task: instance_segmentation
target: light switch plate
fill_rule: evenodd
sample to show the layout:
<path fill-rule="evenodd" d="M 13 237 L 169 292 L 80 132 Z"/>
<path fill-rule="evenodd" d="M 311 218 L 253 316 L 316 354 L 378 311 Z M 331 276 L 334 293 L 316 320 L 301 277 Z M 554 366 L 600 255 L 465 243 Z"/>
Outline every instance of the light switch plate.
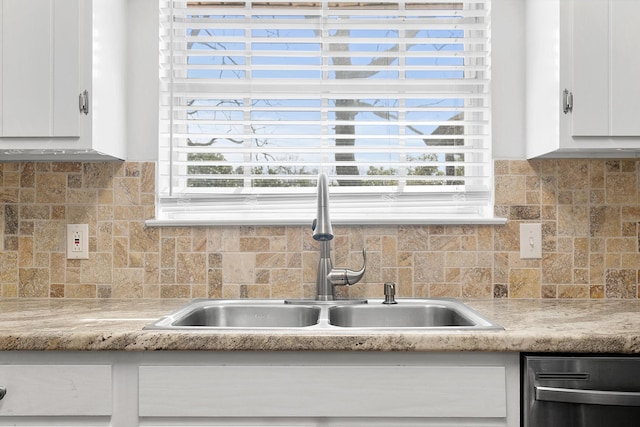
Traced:
<path fill-rule="evenodd" d="M 538 223 L 522 223 L 520 226 L 520 259 L 538 259 L 542 258 L 542 232 L 541 228 L 542 224 Z"/>
<path fill-rule="evenodd" d="M 89 251 L 88 244 L 89 240 L 88 235 L 88 224 L 67 224 L 66 246 L 67 248 L 67 259 L 89 259 Z"/>

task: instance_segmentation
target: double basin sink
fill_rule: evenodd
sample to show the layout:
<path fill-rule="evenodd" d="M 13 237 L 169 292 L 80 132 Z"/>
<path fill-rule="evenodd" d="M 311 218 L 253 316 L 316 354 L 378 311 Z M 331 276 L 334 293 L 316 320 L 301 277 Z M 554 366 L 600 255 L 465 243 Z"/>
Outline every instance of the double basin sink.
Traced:
<path fill-rule="evenodd" d="M 503 328 L 488 320 L 460 301 L 443 299 L 398 299 L 398 304 L 382 304 L 382 300 L 357 301 L 341 300 L 327 302 L 310 300 L 285 301 L 281 300 L 219 300 L 203 299 L 194 301 L 146 326 L 146 330 L 212 330 L 235 329 L 326 329 L 339 330 L 370 329 L 466 330 L 502 330 Z"/>

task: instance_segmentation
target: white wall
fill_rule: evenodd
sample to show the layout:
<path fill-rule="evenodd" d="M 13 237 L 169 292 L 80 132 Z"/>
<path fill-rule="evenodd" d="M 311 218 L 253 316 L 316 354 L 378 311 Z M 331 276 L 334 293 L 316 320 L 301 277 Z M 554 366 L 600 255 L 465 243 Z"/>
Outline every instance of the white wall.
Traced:
<path fill-rule="evenodd" d="M 525 2 L 530 0 L 492 0 L 492 121 L 493 157 L 499 159 L 525 159 L 525 154 L 525 7 Z"/>
<path fill-rule="evenodd" d="M 157 161 L 158 107 L 158 92 L 159 86 L 158 55 L 159 37 L 158 14 L 159 5 L 158 0 L 128 0 L 128 12 L 127 31 L 129 35 L 128 46 L 128 88 L 128 121 L 127 125 L 128 153 L 128 160 L 137 161 Z"/>
<path fill-rule="evenodd" d="M 493 157 L 501 159 L 525 159 L 525 118 L 524 95 L 525 89 L 524 20 L 525 0 L 492 0 L 492 80 Z M 158 68 L 157 64 L 158 40 L 158 0 L 129 0 L 128 27 L 129 41 L 128 50 L 128 159 L 134 161 L 154 161 L 157 157 L 158 101 Z"/>

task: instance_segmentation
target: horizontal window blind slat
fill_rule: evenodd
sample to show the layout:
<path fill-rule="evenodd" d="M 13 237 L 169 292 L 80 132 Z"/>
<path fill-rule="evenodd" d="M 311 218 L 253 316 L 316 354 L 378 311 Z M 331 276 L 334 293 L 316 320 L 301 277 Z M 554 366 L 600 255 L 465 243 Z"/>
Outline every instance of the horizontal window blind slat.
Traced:
<path fill-rule="evenodd" d="M 200 119 L 198 120 L 175 120 L 173 124 L 180 125 L 219 125 L 223 126 L 244 125 L 248 125 L 252 123 L 258 123 L 265 122 L 280 125 L 310 125 L 317 124 L 317 121 L 311 120 L 281 120 L 257 119 L 250 121 L 238 120 L 240 121 L 228 120 L 213 120 Z M 459 126 L 483 126 L 488 125 L 488 121 L 468 121 L 458 124 L 445 121 L 417 121 L 395 120 L 392 118 L 388 121 L 359 121 L 358 126 L 387 126 L 391 125 L 398 126 L 408 126 L 421 124 L 428 126 L 444 126 L 448 125 Z M 348 124 L 351 122 L 345 121 L 333 120 L 326 121 L 327 126 Z M 349 110 L 356 112 L 368 112 L 371 110 L 365 109 Z"/>
<path fill-rule="evenodd" d="M 379 27 L 382 22 L 394 17 L 383 17 L 373 20 L 351 19 L 344 19 L 349 22 L 334 23 L 311 18 L 307 16 L 298 23 L 289 19 L 272 19 L 259 22 L 250 22 L 251 16 L 245 19 L 237 20 L 231 24 L 229 19 L 219 26 L 214 25 L 217 21 L 213 18 L 205 23 L 191 22 L 174 22 L 174 28 L 182 31 L 195 30 L 209 30 L 214 27 L 217 31 L 226 29 L 241 31 L 248 33 L 259 30 L 280 30 L 287 29 L 306 30 L 321 29 L 327 32 L 333 30 L 338 31 L 342 30 L 365 29 L 373 30 Z M 482 33 L 485 27 L 481 24 L 469 23 L 458 20 L 452 20 L 448 22 L 436 22 L 426 19 L 421 25 L 410 23 L 407 28 L 388 26 L 392 29 L 401 28 L 406 32 L 406 30 L 422 32 L 448 30 L 454 31 L 472 30 Z M 177 41 L 190 37 L 186 34 L 173 39 Z M 328 36 L 329 41 L 334 41 L 334 36 Z M 259 40 L 259 36 L 254 37 Z M 402 18 L 409 19 L 403 16 Z"/>
<path fill-rule="evenodd" d="M 367 111 L 393 111 L 397 113 L 405 113 L 415 111 L 419 111 L 425 113 L 440 113 L 444 112 L 451 113 L 480 113 L 486 110 L 486 108 L 478 107 L 455 107 L 451 108 L 443 107 L 421 106 L 415 107 L 395 106 L 391 109 L 383 106 L 369 106 Z M 252 111 L 257 113 L 265 111 L 273 111 L 274 107 L 262 107 L 258 106 L 244 107 L 245 106 L 236 107 L 228 105 L 224 109 L 229 112 Z M 289 112 L 306 112 L 308 111 L 315 112 L 319 111 L 317 107 L 310 107 L 302 106 L 296 107 L 278 106 L 277 110 L 284 113 Z M 221 107 L 217 106 L 199 105 L 197 110 L 204 111 L 219 111 Z M 177 106 L 173 108 L 173 112 L 178 112 L 193 111 L 194 107 L 186 106 Z M 332 111 L 360 111 L 357 107 L 348 108 L 339 108 L 333 107 Z M 183 120 L 183 122 L 188 122 L 188 120 Z"/>
<path fill-rule="evenodd" d="M 400 149 L 392 147 L 387 149 L 361 148 L 358 153 L 389 154 L 438 154 L 442 153 L 471 154 L 479 154 L 484 153 L 488 155 L 489 151 L 487 149 L 462 146 L 427 146 L 424 148 L 414 148 Z M 325 153 L 325 150 L 310 149 L 306 150 L 297 147 L 293 148 L 285 147 L 278 147 L 268 152 L 277 153 L 301 154 Z M 202 153 L 208 152 L 201 147 L 187 146 L 189 147 L 181 147 L 175 150 L 175 154 Z M 216 147 L 209 150 L 212 152 L 225 154 L 244 153 L 237 148 L 229 147 Z M 330 154 L 337 153 L 348 153 L 354 151 L 347 148 L 340 150 L 333 146 L 331 150 L 327 152 Z M 390 160 L 385 159 L 378 162 L 383 163 Z M 223 163 L 228 160 L 225 160 L 215 164 Z M 175 161 L 180 162 L 177 158 Z M 444 162 L 442 159 L 438 161 Z"/>
<path fill-rule="evenodd" d="M 420 46 L 435 44 L 443 44 L 475 46 L 482 50 L 483 45 L 488 42 L 488 35 L 481 32 L 473 37 L 463 38 L 455 36 L 421 38 L 414 34 L 410 37 L 406 36 L 408 28 L 404 28 L 397 37 L 389 38 L 371 37 L 355 39 L 335 36 L 331 36 L 328 40 L 327 50 L 331 49 L 336 42 L 349 43 L 360 43 L 372 44 L 373 40 L 381 41 L 387 46 L 396 43 L 404 43 L 409 44 L 405 49 L 406 54 L 418 54 L 410 49 Z M 261 47 L 266 47 L 268 40 L 262 40 L 258 37 L 253 38 L 248 34 L 242 34 L 246 29 L 241 30 L 235 27 L 228 27 L 229 32 L 215 33 L 209 29 L 196 35 L 192 33 L 181 37 L 173 37 L 172 42 L 175 44 L 187 42 L 205 44 L 209 43 L 221 48 L 226 43 L 232 42 L 243 43 L 253 43 Z M 290 44 L 295 44 L 297 48 L 305 50 L 317 50 L 324 43 L 320 33 L 305 36 L 287 37 L 286 42 Z M 195 50 L 190 52 L 179 53 L 176 57 L 187 56 L 197 56 L 207 52 Z M 287 30 L 308 29 L 309 23 L 301 24 L 297 27 L 286 27 Z M 244 51 L 231 49 L 225 52 L 231 54 L 237 54 Z M 428 29 L 421 25 L 414 30 L 427 31 Z M 161 46 L 165 50 L 171 48 L 169 44 Z M 278 30 L 284 30 L 283 26 L 273 26 Z M 215 29 L 219 30 L 224 27 L 217 25 Z M 377 51 L 378 54 L 384 54 L 384 51 Z"/>
<path fill-rule="evenodd" d="M 371 181 L 407 181 L 436 180 L 440 181 L 445 180 L 454 180 L 463 179 L 470 180 L 474 179 L 485 180 L 489 175 L 483 176 L 476 174 L 471 176 L 459 175 L 420 175 L 410 174 L 408 175 L 340 175 L 340 179 L 347 179 L 351 181 L 355 180 L 364 182 Z M 218 179 L 267 179 L 271 177 L 267 174 L 240 174 L 227 175 L 225 174 L 202 174 L 195 173 L 188 175 L 188 179 L 203 179 L 207 178 Z M 278 179 L 287 180 L 308 179 L 315 179 L 315 174 L 307 175 L 284 175 Z M 440 164 L 433 162 L 420 163 L 419 167 L 442 166 L 451 166 L 458 167 L 462 165 L 453 163 Z M 405 167 L 413 167 L 418 166 L 414 163 L 391 163 L 390 166 Z M 217 165 L 208 165 L 192 164 L 188 164 L 196 169 L 205 169 L 209 166 L 219 166 Z M 298 163 L 292 162 L 282 162 L 279 167 L 294 165 L 298 165 Z M 482 167 L 482 163 L 472 163 L 471 166 L 477 166 Z M 356 162 L 346 162 L 345 165 L 357 165 Z M 232 163 L 233 166 L 244 165 L 241 163 Z"/>
<path fill-rule="evenodd" d="M 422 7 L 432 9 L 460 10 L 465 5 L 485 5 L 487 2 L 483 0 L 455 0 L 451 1 L 435 0 L 406 0 L 397 1 L 363 0 L 356 3 L 347 1 L 322 0 L 309 2 L 285 0 L 251 0 L 245 1 L 241 0 L 224 2 L 223 0 L 205 0 L 195 1 L 183 0 L 179 1 L 159 0 L 161 5 L 166 8 L 172 3 L 183 7 L 187 6 L 195 8 L 202 7 L 205 5 L 212 6 L 227 5 L 237 7 L 247 7 L 252 6 L 256 8 L 264 7 L 266 8 L 280 4 L 296 6 L 299 5 L 307 5 L 322 6 L 334 8 L 343 7 L 374 7 L 379 8 L 387 6 L 399 6 L 403 5 L 408 8 L 417 8 Z"/>
<path fill-rule="evenodd" d="M 201 138 L 206 138 L 218 140 L 231 140 L 237 144 L 239 139 L 243 141 L 258 138 L 285 139 L 289 140 L 303 138 L 310 138 L 308 134 L 288 134 L 272 133 L 268 134 L 252 133 L 199 133 L 195 131 L 188 133 L 172 132 L 172 137 L 185 138 L 189 138 L 189 136 L 197 136 Z M 390 136 L 383 134 L 369 134 L 365 136 L 361 134 L 345 134 L 328 134 L 333 139 L 337 138 L 345 140 L 354 140 L 360 138 L 362 139 L 388 141 Z M 464 138 L 464 135 L 425 135 L 420 137 L 423 141 L 438 140 L 459 140 Z M 481 134 L 467 134 L 467 136 L 474 136 L 481 137 L 488 136 Z M 403 141 L 410 137 L 398 137 L 396 141 Z M 337 148 L 335 151 L 344 151 L 344 149 Z M 357 147 L 350 151 L 357 150 L 361 147 Z M 329 136 L 325 136 L 324 140 L 328 140 Z M 180 146 L 188 146 L 188 141 L 187 143 Z M 416 139 L 415 135 L 412 139 Z M 326 151 L 325 147 L 322 151 Z M 429 143 L 425 142 L 426 146 Z"/>
<path fill-rule="evenodd" d="M 232 178 L 236 179 L 241 176 L 247 178 L 265 178 L 265 174 L 240 174 L 229 175 L 213 173 L 206 173 L 197 174 L 199 170 L 206 170 L 210 167 L 219 167 L 223 165 L 229 165 L 233 168 L 242 167 L 248 167 L 248 171 L 253 167 L 259 167 L 261 163 L 233 161 L 220 164 L 202 164 L 195 162 L 174 161 L 177 166 L 182 165 L 193 168 L 196 171 L 188 175 L 187 179 L 203 179 L 208 177 L 218 179 Z M 484 167 L 482 162 L 469 162 L 464 164 L 453 162 L 444 162 L 426 161 L 418 164 L 415 162 L 377 162 L 373 161 L 367 164 L 373 166 L 383 165 L 392 168 L 416 168 L 439 167 L 458 167 L 467 166 L 467 170 L 470 166 Z M 445 179 L 450 176 L 456 177 L 456 179 L 464 177 L 471 179 L 476 178 L 484 179 L 484 177 L 476 173 L 469 176 L 461 175 L 383 175 L 386 179 L 391 180 L 397 178 L 406 178 L 412 180 L 430 179 L 433 178 L 439 180 Z M 345 175 L 339 177 L 349 177 L 350 180 L 356 179 L 360 181 L 381 180 L 380 176 L 374 175 Z M 304 167 L 312 164 L 293 161 L 280 161 L 277 167 L 299 166 Z M 352 161 L 347 161 L 343 162 L 327 162 L 329 166 L 358 166 L 360 162 Z M 298 179 L 293 178 L 288 175 L 283 175 L 282 179 Z M 315 174 L 311 175 L 304 175 L 308 178 L 314 178 Z M 419 176 L 425 178 L 415 178 Z M 263 166 L 269 167 L 269 164 Z"/>
<path fill-rule="evenodd" d="M 455 65 L 445 66 L 427 66 L 411 65 L 395 66 L 389 65 L 367 66 L 346 65 L 344 66 L 329 66 L 323 67 L 313 64 L 306 64 L 296 63 L 287 65 L 292 69 L 303 71 L 355 71 L 359 70 L 374 71 L 393 71 L 401 73 L 415 71 L 437 71 L 441 72 L 454 71 L 484 71 L 486 67 L 480 66 L 472 66 L 468 67 Z M 174 71 L 223 70 L 221 69 L 230 70 L 246 71 L 255 70 L 282 70 L 282 64 L 253 64 L 238 65 L 230 64 L 179 64 L 173 67 Z M 451 78 L 463 79 L 466 77 L 459 74 Z M 276 55 L 271 55 L 275 58 L 280 58 L 284 57 L 280 53 Z"/>
<path fill-rule="evenodd" d="M 199 20 L 204 20 L 208 17 L 216 18 L 222 16 L 236 17 L 269 15 L 276 14 L 291 16 L 325 16 L 329 17 L 351 15 L 362 17 L 375 16 L 393 17 L 400 13 L 404 16 L 430 17 L 448 19 L 459 18 L 487 18 L 487 11 L 482 9 L 459 9 L 455 11 L 424 8 L 405 8 L 399 7 L 392 9 L 380 9 L 366 8 L 362 2 L 350 9 L 343 7 L 330 7 L 326 8 L 316 7 L 306 7 L 300 3 L 289 2 L 280 7 L 274 6 L 269 8 L 249 7 L 242 9 L 222 6 L 207 8 L 199 8 L 193 7 L 174 9 L 174 16 L 176 20 L 184 19 Z"/>
<path fill-rule="evenodd" d="M 341 99 L 361 99 L 363 94 L 371 94 L 372 89 L 379 89 L 375 97 L 391 98 L 398 93 L 394 89 L 407 91 L 401 93 L 403 99 L 415 99 L 428 96 L 434 98 L 459 99 L 488 99 L 488 88 L 489 80 L 459 80 L 454 83 L 450 80 L 438 79 L 408 82 L 402 86 L 392 82 L 381 80 L 376 82 L 370 81 L 360 81 L 353 79 L 340 81 L 336 80 L 325 82 L 322 87 L 310 86 L 311 82 L 307 79 L 276 79 L 265 81 L 235 81 L 226 79 L 223 85 L 219 80 L 200 80 L 174 79 L 173 83 L 175 96 L 179 97 L 188 95 L 203 98 L 219 93 L 241 99 L 245 99 L 247 92 L 242 89 L 251 89 L 255 91 L 288 100 L 291 95 L 297 98 L 305 97 L 309 94 L 320 94 L 328 97 L 335 93 Z M 458 91 L 452 90 L 456 83 Z M 482 86 L 482 91 L 477 91 Z"/>

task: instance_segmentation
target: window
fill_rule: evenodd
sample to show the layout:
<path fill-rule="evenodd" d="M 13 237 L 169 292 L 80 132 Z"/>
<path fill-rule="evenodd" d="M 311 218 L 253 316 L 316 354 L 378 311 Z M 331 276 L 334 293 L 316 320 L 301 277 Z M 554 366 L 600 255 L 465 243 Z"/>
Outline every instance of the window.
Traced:
<path fill-rule="evenodd" d="M 178 1 L 161 1 L 161 95 L 158 221 L 173 223 L 254 223 L 290 224 L 309 223 L 315 214 L 316 176 L 321 171 L 329 175 L 332 219 L 338 223 L 378 223 L 490 222 L 492 217 L 492 168 L 490 134 L 489 0 L 436 1 L 432 0 L 297 1 L 259 0 Z"/>

